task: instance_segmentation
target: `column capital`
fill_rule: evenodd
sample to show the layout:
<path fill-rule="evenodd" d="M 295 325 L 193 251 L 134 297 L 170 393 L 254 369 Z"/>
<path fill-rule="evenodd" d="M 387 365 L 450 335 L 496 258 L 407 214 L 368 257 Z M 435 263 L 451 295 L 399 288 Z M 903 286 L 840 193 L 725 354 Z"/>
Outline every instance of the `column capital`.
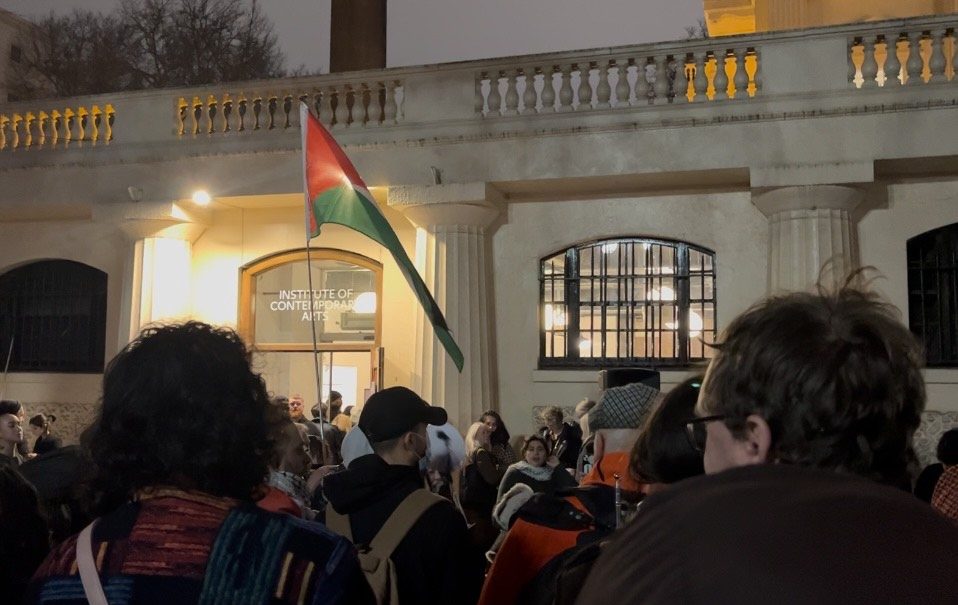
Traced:
<path fill-rule="evenodd" d="M 487 182 L 435 185 L 421 185 L 389 187 L 387 205 L 402 212 L 411 222 L 420 227 L 426 227 L 438 225 L 450 226 L 454 225 L 486 228 L 499 216 L 503 198 L 502 194 Z"/>
<path fill-rule="evenodd" d="M 836 209 L 851 212 L 862 202 L 864 195 L 862 191 L 853 187 L 834 185 L 803 185 L 777 188 L 753 195 L 752 200 L 754 205 L 768 217 L 785 211 L 798 210 Z"/>
<path fill-rule="evenodd" d="M 162 237 L 195 242 L 211 223 L 211 212 L 207 209 L 188 208 L 174 202 L 137 202 L 129 203 L 96 206 L 94 212 L 94 220 L 113 223 L 131 240 L 135 241 L 151 237 Z"/>

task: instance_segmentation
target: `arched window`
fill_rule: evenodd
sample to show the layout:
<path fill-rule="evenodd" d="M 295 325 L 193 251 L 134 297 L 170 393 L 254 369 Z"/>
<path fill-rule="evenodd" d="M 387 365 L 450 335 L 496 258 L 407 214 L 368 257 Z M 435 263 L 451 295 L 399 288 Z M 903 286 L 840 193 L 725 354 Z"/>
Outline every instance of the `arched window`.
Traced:
<path fill-rule="evenodd" d="M 643 238 L 616 238 L 577 245 L 543 259 L 540 268 L 540 367 L 602 367 L 636 365 L 664 366 L 679 365 L 711 357 L 711 349 L 705 344 L 714 342 L 716 327 L 716 297 L 714 252 L 686 242 Z"/>
<path fill-rule="evenodd" d="M 958 222 L 925 233 L 908 240 L 907 249 L 909 304 L 909 327 L 925 345 L 927 366 L 932 367 L 958 367 Z"/>
<path fill-rule="evenodd" d="M 0 276 L 0 356 L 4 363 L 10 350 L 10 372 L 73 372 L 102 373 L 104 364 L 107 293 L 107 274 L 97 269 L 77 262 L 65 260 L 46 260 L 31 263 L 11 270 Z"/>

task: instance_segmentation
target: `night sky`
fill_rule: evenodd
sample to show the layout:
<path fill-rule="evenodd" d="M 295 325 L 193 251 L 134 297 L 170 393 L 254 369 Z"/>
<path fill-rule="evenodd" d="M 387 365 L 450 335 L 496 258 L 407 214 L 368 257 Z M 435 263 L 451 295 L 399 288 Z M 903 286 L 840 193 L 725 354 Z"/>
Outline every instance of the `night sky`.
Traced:
<path fill-rule="evenodd" d="M 414 65 L 492 57 L 681 39 L 685 37 L 684 26 L 694 24 L 702 15 L 702 0 L 427 0 L 388 0 L 388 62 L 390 66 Z M 289 67 L 304 65 L 310 70 L 327 71 L 329 55 L 329 24 L 330 0 L 258 0 L 260 6 L 273 22 Z M 0 0 L 0 7 L 22 15 L 42 15 L 51 11 L 66 12 L 76 7 L 108 12 L 117 4 L 117 0 Z"/>

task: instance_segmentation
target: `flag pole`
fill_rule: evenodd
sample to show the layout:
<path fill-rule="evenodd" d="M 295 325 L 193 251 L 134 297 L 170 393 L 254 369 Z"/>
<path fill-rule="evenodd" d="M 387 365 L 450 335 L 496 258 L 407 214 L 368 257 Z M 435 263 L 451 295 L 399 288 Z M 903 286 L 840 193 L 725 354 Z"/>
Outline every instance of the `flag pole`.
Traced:
<path fill-rule="evenodd" d="M 306 142 L 309 110 L 306 104 L 301 101 L 300 106 L 300 119 L 302 150 L 304 205 L 306 245 L 307 272 L 309 293 L 309 308 L 313 353 L 314 373 L 320 408 L 320 440 L 324 455 L 324 464 L 327 451 L 325 439 L 325 428 L 322 423 L 323 417 L 321 391 L 321 376 L 316 328 L 315 301 L 312 275 L 311 248 L 310 209 L 311 200 L 308 199 L 309 191 L 307 180 L 306 161 Z"/>

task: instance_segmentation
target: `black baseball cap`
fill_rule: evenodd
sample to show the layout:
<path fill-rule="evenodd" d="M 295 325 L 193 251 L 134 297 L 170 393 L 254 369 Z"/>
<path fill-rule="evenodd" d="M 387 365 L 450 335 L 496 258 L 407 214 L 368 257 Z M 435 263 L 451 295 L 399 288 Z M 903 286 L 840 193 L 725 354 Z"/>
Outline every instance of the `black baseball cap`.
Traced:
<path fill-rule="evenodd" d="M 362 410 L 358 425 L 371 444 L 379 443 L 393 439 L 413 429 L 419 423 L 438 425 L 446 424 L 448 417 L 446 412 L 442 407 L 431 406 L 417 394 L 408 388 L 398 386 L 385 389 L 370 396 Z"/>

